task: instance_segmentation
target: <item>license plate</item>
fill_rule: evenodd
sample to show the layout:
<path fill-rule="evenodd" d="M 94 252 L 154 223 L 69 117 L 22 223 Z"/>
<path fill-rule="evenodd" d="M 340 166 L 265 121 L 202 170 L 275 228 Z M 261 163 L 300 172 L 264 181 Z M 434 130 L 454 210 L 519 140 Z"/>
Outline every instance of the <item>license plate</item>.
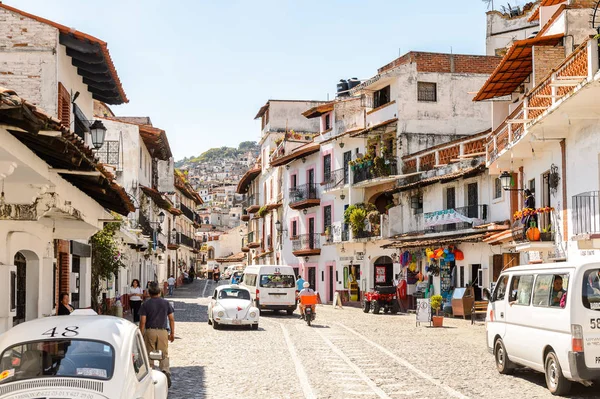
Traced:
<path fill-rule="evenodd" d="M 241 320 L 234 319 L 232 322 L 233 325 L 241 325 Z"/>

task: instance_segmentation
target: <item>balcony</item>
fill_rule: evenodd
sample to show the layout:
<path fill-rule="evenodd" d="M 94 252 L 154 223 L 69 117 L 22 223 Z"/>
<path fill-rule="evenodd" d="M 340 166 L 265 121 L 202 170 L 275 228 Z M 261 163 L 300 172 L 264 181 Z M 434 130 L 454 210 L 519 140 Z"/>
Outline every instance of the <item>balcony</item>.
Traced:
<path fill-rule="evenodd" d="M 191 249 L 194 249 L 195 240 L 194 240 L 188 236 L 182 233 L 179 233 L 180 244 L 185 246 Z"/>
<path fill-rule="evenodd" d="M 425 229 L 424 233 L 438 233 L 451 232 L 470 229 L 475 226 L 480 225 L 488 220 L 488 205 L 472 205 L 469 206 L 431 212 L 423 214 L 424 223 Z"/>
<path fill-rule="evenodd" d="M 527 251 L 553 251 L 555 248 L 555 234 L 554 227 L 556 220 L 553 210 L 547 213 L 538 213 L 535 218 L 528 219 L 524 218 L 518 219 L 513 222 L 512 229 L 512 236 L 516 251 L 520 252 Z"/>
<path fill-rule="evenodd" d="M 373 160 L 364 161 L 361 163 L 351 166 L 353 173 L 353 185 L 361 187 L 367 187 L 389 182 L 395 181 L 398 174 L 397 161 L 395 157 L 389 156 L 387 157 L 377 157 Z"/>
<path fill-rule="evenodd" d="M 313 183 L 309 183 L 295 187 L 290 190 L 289 197 L 289 204 L 290 208 L 294 209 L 299 210 L 316 206 L 320 206 L 320 200 L 318 196 L 317 185 Z"/>
<path fill-rule="evenodd" d="M 394 100 L 367 111 L 366 118 L 367 127 L 368 126 L 376 125 L 382 122 L 390 120 L 397 117 L 398 111 L 398 105 L 395 105 L 395 100 Z M 372 106 L 377 104 L 367 104 L 368 106 Z M 367 103 L 369 102 L 367 99 Z"/>
<path fill-rule="evenodd" d="M 321 251 L 320 234 L 307 234 L 299 235 L 290 239 L 292 242 L 292 251 L 293 255 L 299 257 L 303 256 L 320 255 Z"/>
<path fill-rule="evenodd" d="M 254 195 L 250 195 L 247 200 L 248 204 L 246 210 L 248 214 L 257 212 L 260 208 L 259 202 L 257 197 Z"/>
<path fill-rule="evenodd" d="M 177 249 L 180 247 L 181 243 L 181 234 L 177 232 L 170 232 L 169 234 L 169 238 L 168 249 L 173 249 L 171 250 Z"/>
<path fill-rule="evenodd" d="M 246 236 L 242 238 L 241 248 L 242 252 L 248 252 L 250 251 L 250 247 L 248 246 L 249 242 L 248 241 L 248 237 Z"/>
<path fill-rule="evenodd" d="M 324 191 L 332 191 L 338 189 L 343 189 L 349 182 L 349 172 L 348 168 L 340 168 L 329 173 L 325 174 L 323 182 L 321 184 Z"/>
<path fill-rule="evenodd" d="M 573 240 L 578 241 L 578 245 L 579 249 L 600 249 L 600 200 L 599 191 L 592 191 L 579 194 L 572 197 Z"/>
<path fill-rule="evenodd" d="M 242 215 L 240 217 L 241 221 L 242 221 L 246 222 L 250 220 L 250 216 L 247 210 L 245 208 L 242 212 Z"/>
<path fill-rule="evenodd" d="M 255 236 L 254 232 L 249 232 L 246 238 L 247 238 L 247 247 L 250 248 L 257 248 L 261 246 L 260 241 L 257 237 L 255 240 Z"/>
<path fill-rule="evenodd" d="M 594 114 L 597 91 L 581 89 L 596 83 L 593 78 L 598 69 L 598 48 L 596 39 L 590 39 L 581 45 L 562 62 L 546 79 L 542 81 L 525 96 L 522 102 L 489 137 L 486 144 L 486 162 L 488 167 L 498 159 L 505 155 L 515 159 L 532 157 L 531 144 L 538 136 L 547 139 L 554 139 L 565 138 L 571 129 L 571 125 Z M 563 112 L 554 112 L 559 106 Z M 524 138 L 530 134 L 534 137 Z"/>

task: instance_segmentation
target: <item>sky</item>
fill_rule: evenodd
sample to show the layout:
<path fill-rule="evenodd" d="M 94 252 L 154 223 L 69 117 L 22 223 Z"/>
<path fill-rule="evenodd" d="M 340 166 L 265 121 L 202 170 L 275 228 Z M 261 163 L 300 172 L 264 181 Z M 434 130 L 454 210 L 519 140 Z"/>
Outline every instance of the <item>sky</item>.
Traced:
<path fill-rule="evenodd" d="M 378 68 L 409 51 L 452 52 L 456 54 L 485 54 L 486 4 L 480 0 L 254 0 L 102 0 L 3 0 L 6 4 L 74 28 L 106 41 L 123 86 L 130 103 L 110 108 L 119 116 L 150 116 L 154 126 L 166 130 L 175 159 L 198 155 L 211 147 L 236 146 L 243 141 L 260 139 L 260 123 L 252 119 L 268 99 L 326 100 L 333 99 L 338 79 L 355 77 L 365 79 L 374 76 Z"/>

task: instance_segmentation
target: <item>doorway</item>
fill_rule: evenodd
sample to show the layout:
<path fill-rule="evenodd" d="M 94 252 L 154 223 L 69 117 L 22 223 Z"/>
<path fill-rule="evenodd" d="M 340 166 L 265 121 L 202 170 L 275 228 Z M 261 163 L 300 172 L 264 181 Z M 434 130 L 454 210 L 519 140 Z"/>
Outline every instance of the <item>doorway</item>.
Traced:
<path fill-rule="evenodd" d="M 446 205 L 445 209 L 449 210 L 451 209 L 455 209 L 456 207 L 456 188 L 454 187 L 447 187 L 446 190 Z M 444 225 L 445 227 L 444 231 L 452 231 L 456 230 L 456 223 L 451 223 L 453 224 L 448 224 Z"/>
<path fill-rule="evenodd" d="M 344 152 L 343 157 L 344 178 L 344 184 L 348 184 L 349 178 L 349 163 L 351 160 L 352 156 L 351 151 L 346 151 L 348 152 Z"/>
<path fill-rule="evenodd" d="M 374 286 L 392 286 L 393 278 L 393 262 L 391 258 L 387 256 L 382 256 L 377 259 L 374 264 Z"/>
<path fill-rule="evenodd" d="M 476 300 L 481 300 L 482 298 L 481 294 L 482 292 L 481 288 L 482 282 L 478 280 L 479 278 L 481 268 L 481 264 L 472 264 L 471 267 L 471 280 L 474 292 L 475 301 Z"/>
<path fill-rule="evenodd" d="M 550 171 L 546 171 L 542 176 L 542 184 L 541 207 L 551 207 L 551 201 L 550 176 Z M 543 213 L 538 215 L 538 227 L 540 231 L 550 231 L 551 219 L 551 213 Z"/>
<path fill-rule="evenodd" d="M 16 252 L 14 259 L 14 264 L 16 267 L 16 273 L 13 278 L 15 287 L 14 294 L 14 307 L 16 314 L 13 319 L 13 325 L 20 324 L 26 320 L 26 300 L 27 298 L 26 291 L 27 264 L 25 256 L 20 252 Z"/>
<path fill-rule="evenodd" d="M 307 281 L 309 282 L 310 286 L 313 290 L 317 291 L 316 284 L 316 267 L 307 267 Z"/>
<path fill-rule="evenodd" d="M 308 219 L 309 225 L 309 249 L 315 249 L 315 218 L 310 218 Z"/>
<path fill-rule="evenodd" d="M 71 301 L 72 305 L 75 309 L 79 308 L 80 296 L 79 292 L 80 284 L 80 256 L 72 256 L 72 273 L 70 278 L 75 278 L 75 284 L 76 288 L 71 294 Z M 116 287 L 120 287 L 117 284 Z"/>
<path fill-rule="evenodd" d="M 327 265 L 328 275 L 328 292 L 327 301 L 329 302 L 333 302 L 334 284 L 334 267 L 333 265 L 329 265 L 328 267 Z"/>
<path fill-rule="evenodd" d="M 471 183 L 467 185 L 467 217 L 472 218 L 478 218 L 478 183 Z"/>

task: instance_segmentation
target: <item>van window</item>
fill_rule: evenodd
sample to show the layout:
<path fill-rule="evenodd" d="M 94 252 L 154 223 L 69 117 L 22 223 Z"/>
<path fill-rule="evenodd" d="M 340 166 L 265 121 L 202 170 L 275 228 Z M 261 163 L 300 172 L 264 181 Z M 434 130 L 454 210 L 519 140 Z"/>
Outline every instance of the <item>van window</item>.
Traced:
<path fill-rule="evenodd" d="M 493 297 L 493 301 L 499 301 L 504 300 L 508 285 L 508 275 L 503 275 L 505 276 L 501 276 L 495 289 Z"/>
<path fill-rule="evenodd" d="M 533 305 L 539 307 L 551 307 L 549 306 L 560 308 L 561 306 L 561 300 L 563 295 L 566 291 L 568 285 L 569 275 L 567 274 L 549 274 L 547 275 L 538 275 L 534 286 Z"/>
<path fill-rule="evenodd" d="M 588 309 L 599 311 L 600 309 L 600 269 L 593 269 L 585 272 L 583 276 L 583 284 L 582 295 L 583 305 Z"/>
<path fill-rule="evenodd" d="M 531 300 L 531 296 L 534 277 L 533 275 L 516 275 L 518 276 L 513 276 L 511 284 L 510 299 L 508 300 L 512 303 L 519 305 L 529 306 Z"/>
<path fill-rule="evenodd" d="M 295 279 L 293 275 L 269 274 L 265 275 L 261 275 L 260 283 L 260 287 L 271 288 L 290 288 L 295 287 Z"/>
<path fill-rule="evenodd" d="M 255 274 L 244 274 L 243 281 L 245 285 L 250 286 L 255 286 L 256 284 L 257 275 Z"/>

